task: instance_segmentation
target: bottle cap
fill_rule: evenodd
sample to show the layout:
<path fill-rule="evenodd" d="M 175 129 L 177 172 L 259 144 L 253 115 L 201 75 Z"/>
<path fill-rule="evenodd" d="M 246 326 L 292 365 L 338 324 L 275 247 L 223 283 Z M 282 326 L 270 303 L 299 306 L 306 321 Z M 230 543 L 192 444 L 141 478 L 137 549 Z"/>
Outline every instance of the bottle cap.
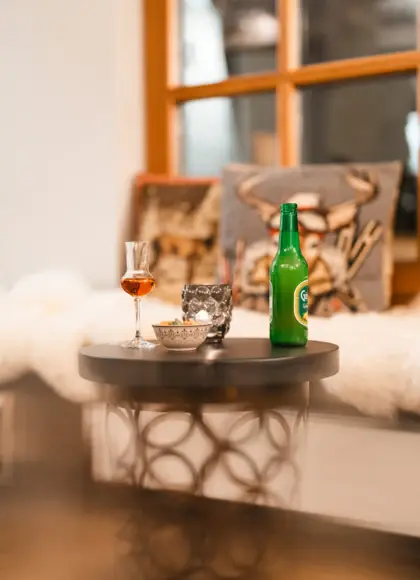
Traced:
<path fill-rule="evenodd" d="M 283 203 L 285 204 L 281 204 L 281 212 L 284 213 L 293 213 L 297 211 L 297 204 L 295 203 Z"/>

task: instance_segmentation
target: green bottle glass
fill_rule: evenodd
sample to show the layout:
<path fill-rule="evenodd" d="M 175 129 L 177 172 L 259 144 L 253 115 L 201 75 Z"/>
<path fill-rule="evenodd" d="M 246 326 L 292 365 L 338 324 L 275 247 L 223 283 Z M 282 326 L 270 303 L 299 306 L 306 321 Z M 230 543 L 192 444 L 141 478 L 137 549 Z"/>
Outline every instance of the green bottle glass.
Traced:
<path fill-rule="evenodd" d="M 270 269 L 270 340 L 273 345 L 290 346 L 302 346 L 306 345 L 308 338 L 308 265 L 301 252 L 298 227 L 297 205 L 292 203 L 285 203 L 281 207 L 279 245 Z"/>

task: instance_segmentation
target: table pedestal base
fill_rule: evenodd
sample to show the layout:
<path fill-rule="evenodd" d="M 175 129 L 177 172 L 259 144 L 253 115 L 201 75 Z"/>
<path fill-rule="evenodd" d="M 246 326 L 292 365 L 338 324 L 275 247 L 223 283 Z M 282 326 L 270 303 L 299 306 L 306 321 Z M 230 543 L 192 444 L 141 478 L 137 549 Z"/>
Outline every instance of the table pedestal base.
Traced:
<path fill-rule="evenodd" d="M 212 498 L 279 507 L 293 507 L 297 501 L 300 481 L 299 454 L 301 450 L 306 416 L 306 397 L 302 397 L 300 408 L 268 409 L 246 406 L 202 407 L 177 408 L 167 407 L 159 411 L 147 406 L 133 403 L 122 406 L 108 405 L 107 420 L 108 449 L 111 459 L 112 478 L 138 487 L 179 491 Z"/>
<path fill-rule="evenodd" d="M 284 577 L 286 563 L 280 552 L 276 553 L 270 550 L 270 543 L 275 537 L 270 529 L 270 518 L 265 510 L 247 505 L 223 502 L 160 491 L 141 491 L 138 499 L 139 507 L 134 510 L 120 534 L 120 546 L 124 553 L 120 556 L 117 578 L 123 580 L 160 580 L 181 579 L 202 580 L 263 579 Z"/>
<path fill-rule="evenodd" d="M 299 456 L 307 411 L 307 385 L 301 385 L 294 389 L 294 396 L 285 409 L 246 405 L 162 407 L 158 410 L 148 405 L 133 403 L 108 406 L 107 419 L 108 444 L 112 461 L 114 480 L 131 484 L 135 489 L 137 507 L 120 534 L 121 545 L 125 547 L 125 554 L 121 559 L 120 579 L 166 580 L 175 579 L 207 580 L 260 579 L 286 577 L 284 558 L 268 545 L 274 536 L 270 527 L 270 511 L 250 504 L 289 508 L 297 503 L 300 479 Z"/>

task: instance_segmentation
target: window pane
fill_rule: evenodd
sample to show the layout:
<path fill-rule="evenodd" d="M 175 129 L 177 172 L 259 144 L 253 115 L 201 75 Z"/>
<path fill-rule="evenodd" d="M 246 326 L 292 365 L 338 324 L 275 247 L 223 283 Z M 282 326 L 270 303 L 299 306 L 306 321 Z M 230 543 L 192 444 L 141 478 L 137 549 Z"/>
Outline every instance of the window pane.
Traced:
<path fill-rule="evenodd" d="M 276 49 L 278 30 L 276 15 L 276 0 L 178 0 L 179 12 L 178 23 L 179 77 L 177 81 L 183 85 L 192 85 L 207 84 L 221 81 L 232 75 L 252 73 L 276 69 Z"/>
<path fill-rule="evenodd" d="M 192 176 L 205 176 L 220 175 L 224 166 L 231 162 L 247 162 L 268 165 L 275 164 L 278 158 L 275 134 L 276 130 L 275 93 L 269 92 L 230 98 L 215 98 L 188 102 L 180 107 L 181 123 L 181 173 Z"/>
<path fill-rule="evenodd" d="M 404 176 L 399 197 L 395 228 L 399 234 L 413 236 L 416 232 L 417 181 L 419 141 L 419 120 L 416 111 L 416 80 L 414 75 L 396 75 L 313 87 L 302 90 L 301 95 L 303 126 L 301 149 L 302 162 L 308 163 L 403 161 L 404 167 Z"/>
<path fill-rule="evenodd" d="M 416 27 L 418 0 L 301 0 L 302 14 L 302 60 L 305 64 L 403 51 L 415 49 L 417 33 Z"/>

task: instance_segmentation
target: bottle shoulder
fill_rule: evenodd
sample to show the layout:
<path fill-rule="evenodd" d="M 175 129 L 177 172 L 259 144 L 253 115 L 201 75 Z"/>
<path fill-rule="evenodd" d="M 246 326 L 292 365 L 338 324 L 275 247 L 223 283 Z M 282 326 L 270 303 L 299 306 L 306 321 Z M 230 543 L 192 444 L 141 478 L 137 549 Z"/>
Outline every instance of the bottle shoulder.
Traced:
<path fill-rule="evenodd" d="M 283 267 L 287 269 L 291 266 L 302 267 L 308 267 L 307 262 L 302 254 L 294 253 L 293 254 L 277 252 L 272 262 L 272 267 L 279 268 Z"/>

